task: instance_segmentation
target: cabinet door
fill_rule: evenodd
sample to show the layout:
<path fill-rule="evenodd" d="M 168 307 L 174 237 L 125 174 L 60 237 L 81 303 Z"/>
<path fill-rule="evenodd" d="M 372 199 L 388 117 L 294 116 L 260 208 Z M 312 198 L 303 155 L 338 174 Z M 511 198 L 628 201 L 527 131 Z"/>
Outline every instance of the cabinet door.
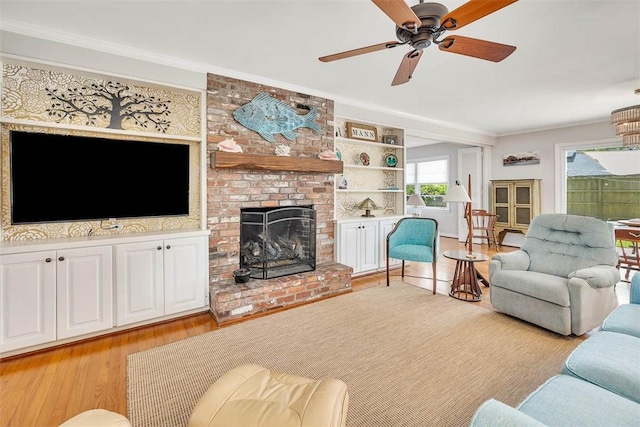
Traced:
<path fill-rule="evenodd" d="M 4 255 L 0 257 L 0 352 L 9 351 L 54 341 L 56 337 L 55 292 L 55 277 L 56 273 L 55 252 L 48 251 L 13 255 Z"/>
<path fill-rule="evenodd" d="M 360 257 L 360 271 L 366 271 L 378 269 L 378 254 L 379 250 L 378 241 L 378 227 L 377 222 L 373 221 L 371 222 L 365 222 L 360 224 L 359 235 L 359 243 L 358 250 Z"/>
<path fill-rule="evenodd" d="M 205 299 L 208 283 L 208 243 L 206 237 L 195 237 L 191 238 L 169 239 L 164 241 L 164 275 L 165 297 L 165 315 L 202 307 L 205 305 Z"/>
<path fill-rule="evenodd" d="M 339 238 L 338 245 L 339 243 L 337 254 L 339 263 L 353 267 L 353 273 L 358 273 L 361 269 L 359 260 L 358 247 L 360 224 L 358 223 L 345 223 L 339 225 L 339 230 L 338 234 Z"/>
<path fill-rule="evenodd" d="M 532 204 L 532 185 L 528 183 L 514 183 L 514 192 L 513 196 L 514 204 L 513 225 L 515 226 L 527 228 L 530 224 L 533 217 Z"/>
<path fill-rule="evenodd" d="M 390 231 L 396 226 L 397 220 L 382 220 L 379 224 L 380 229 L 379 240 L 379 246 L 380 250 L 379 255 L 379 268 L 383 268 L 386 269 L 386 249 L 387 243 L 386 238 Z M 400 264 L 400 260 L 393 258 L 389 258 L 389 265 L 392 266 Z"/>
<path fill-rule="evenodd" d="M 113 288 L 112 265 L 112 246 L 101 246 L 57 251 L 56 258 L 57 267 L 56 282 L 57 304 L 57 340 L 108 329 L 113 327 Z"/>
<path fill-rule="evenodd" d="M 493 204 L 492 211 L 499 216 L 497 220 L 497 225 L 500 225 L 504 227 L 508 227 L 512 225 L 511 212 L 511 186 L 508 184 L 494 184 L 492 196 L 493 198 Z"/>
<path fill-rule="evenodd" d="M 163 266 L 163 240 L 155 241 L 117 245 L 115 249 L 116 259 L 116 297 L 117 295 L 116 324 L 119 326 L 164 316 L 164 289 Z"/>

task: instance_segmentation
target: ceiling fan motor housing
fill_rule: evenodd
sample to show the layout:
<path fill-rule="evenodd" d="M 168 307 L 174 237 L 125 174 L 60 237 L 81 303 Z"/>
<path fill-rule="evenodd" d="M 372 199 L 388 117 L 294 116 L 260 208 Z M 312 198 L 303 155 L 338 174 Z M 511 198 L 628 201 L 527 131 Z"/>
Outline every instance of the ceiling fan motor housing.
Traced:
<path fill-rule="evenodd" d="M 440 26 L 440 19 L 448 13 L 448 9 L 443 5 L 438 3 L 420 3 L 410 7 L 421 21 L 421 26 L 418 28 L 416 33 L 398 26 L 396 26 L 396 33 L 397 37 L 401 42 L 410 44 L 414 49 L 423 49 L 427 47 L 432 43 L 433 35 Z"/>

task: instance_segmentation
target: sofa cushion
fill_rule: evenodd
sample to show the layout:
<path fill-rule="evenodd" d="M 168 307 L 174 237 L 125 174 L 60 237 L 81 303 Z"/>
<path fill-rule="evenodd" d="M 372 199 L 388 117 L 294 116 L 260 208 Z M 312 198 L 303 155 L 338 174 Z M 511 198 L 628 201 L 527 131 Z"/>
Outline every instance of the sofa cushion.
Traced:
<path fill-rule="evenodd" d="M 640 415 L 640 405 L 632 401 L 593 384 L 567 375 L 557 375 L 547 381 L 531 394 L 519 405 L 517 409 L 546 425 L 553 426 L 569 426 L 592 427 L 615 426 L 637 426 Z"/>
<path fill-rule="evenodd" d="M 434 252 L 432 248 L 424 245 L 420 245 L 402 244 L 389 249 L 389 257 L 392 258 L 410 261 L 430 263 L 434 262 Z"/>
<path fill-rule="evenodd" d="M 568 287 L 568 279 L 534 271 L 502 270 L 498 274 L 494 274 L 491 278 L 490 286 L 504 288 L 520 294 L 529 296 L 565 307 L 570 306 L 570 299 Z"/>
<path fill-rule="evenodd" d="M 601 327 L 603 331 L 615 332 L 629 335 L 640 338 L 640 304 L 622 304 L 606 317 Z"/>
<path fill-rule="evenodd" d="M 533 418 L 501 402 L 494 399 L 488 399 L 475 412 L 470 423 L 470 427 L 482 427 L 486 426 L 495 427 L 511 427 L 515 426 L 522 427 L 542 427 L 546 426 Z"/>
<path fill-rule="evenodd" d="M 562 373 L 587 381 L 625 397 L 640 403 L 640 338 L 618 333 L 602 331 L 597 333 L 579 345 L 566 360 Z"/>

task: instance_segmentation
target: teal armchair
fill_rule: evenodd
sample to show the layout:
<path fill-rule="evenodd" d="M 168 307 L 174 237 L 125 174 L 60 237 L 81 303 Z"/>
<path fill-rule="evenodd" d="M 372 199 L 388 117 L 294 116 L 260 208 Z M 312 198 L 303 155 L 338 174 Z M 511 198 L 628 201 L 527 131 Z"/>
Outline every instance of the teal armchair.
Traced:
<path fill-rule="evenodd" d="M 386 276 L 387 286 L 389 286 L 390 271 L 389 262 L 390 258 L 398 259 L 402 261 L 401 277 L 404 278 L 405 274 L 405 261 L 432 263 L 433 293 L 436 294 L 436 281 L 437 261 L 439 254 L 439 238 L 438 223 L 435 219 L 429 218 L 417 218 L 404 218 L 400 220 L 387 236 L 386 241 Z"/>

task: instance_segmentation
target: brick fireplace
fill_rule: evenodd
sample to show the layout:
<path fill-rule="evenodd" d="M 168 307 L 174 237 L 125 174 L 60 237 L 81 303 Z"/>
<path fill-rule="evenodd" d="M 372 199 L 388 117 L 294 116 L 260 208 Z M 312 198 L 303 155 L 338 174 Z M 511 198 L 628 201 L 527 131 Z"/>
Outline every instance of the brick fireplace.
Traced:
<path fill-rule="evenodd" d="M 351 291 L 351 267 L 334 262 L 334 175 L 314 166 L 318 164 L 317 157 L 322 150 L 333 149 L 333 101 L 322 98 L 222 76 L 209 74 L 207 84 L 207 148 L 209 156 L 207 171 L 207 218 L 210 231 L 210 289 L 211 311 L 216 320 L 220 324 L 283 307 Z M 263 280 L 253 279 L 244 284 L 236 284 L 232 276 L 233 271 L 239 268 L 240 256 L 240 227 L 241 209 L 287 207 L 292 206 L 313 206 L 315 213 L 315 270 Z M 287 140 L 279 134 L 275 135 L 275 143 L 268 142 L 259 135 L 236 122 L 232 115 L 233 111 L 251 101 L 259 92 L 266 92 L 296 109 L 303 114 L 313 107 L 318 109 L 317 122 L 321 129 L 320 135 L 307 128 L 295 129 L 298 136 L 295 141 Z M 269 169 L 259 162 L 221 167 L 214 161 L 218 142 L 230 136 L 242 147 L 246 159 L 268 154 Z M 293 167 L 281 166 L 275 157 L 275 147 L 286 144 L 290 149 L 291 159 L 311 167 Z"/>

